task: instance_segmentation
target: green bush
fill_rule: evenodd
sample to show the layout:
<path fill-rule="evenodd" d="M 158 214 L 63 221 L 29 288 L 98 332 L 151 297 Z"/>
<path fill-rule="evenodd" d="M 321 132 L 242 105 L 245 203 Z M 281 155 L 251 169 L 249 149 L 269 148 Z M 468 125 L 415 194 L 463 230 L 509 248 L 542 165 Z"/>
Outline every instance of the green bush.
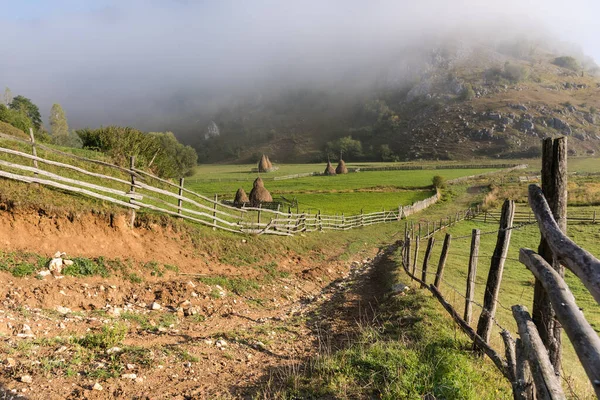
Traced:
<path fill-rule="evenodd" d="M 475 97 L 475 93 L 471 85 L 472 84 L 465 84 L 461 93 L 460 98 L 462 100 L 468 101 L 473 99 Z"/>
<path fill-rule="evenodd" d="M 446 180 L 444 177 L 437 175 L 432 178 L 432 183 L 435 189 L 442 189 L 446 187 Z"/>
<path fill-rule="evenodd" d="M 193 148 L 179 143 L 172 132 L 161 133 L 155 132 L 147 133 L 128 127 L 109 126 L 94 130 L 90 129 L 83 129 L 76 132 L 82 142 L 83 147 L 104 152 L 111 156 L 117 164 L 128 166 L 130 155 L 135 157 L 136 167 L 149 169 L 158 176 L 168 178 L 175 178 L 188 175 L 197 164 L 197 154 Z"/>
<path fill-rule="evenodd" d="M 93 349 L 97 348 L 104 349 L 108 349 L 121 343 L 125 337 L 128 331 L 127 326 L 120 324 L 116 324 L 111 326 L 104 325 L 99 333 L 89 333 L 77 341 L 79 345 L 86 348 Z"/>

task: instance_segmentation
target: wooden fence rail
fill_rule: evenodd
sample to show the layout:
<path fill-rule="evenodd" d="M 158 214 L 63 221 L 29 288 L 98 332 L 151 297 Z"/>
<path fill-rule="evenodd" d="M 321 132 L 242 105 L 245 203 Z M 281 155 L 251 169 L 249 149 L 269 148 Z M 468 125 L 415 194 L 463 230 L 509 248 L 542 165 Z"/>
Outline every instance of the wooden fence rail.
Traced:
<path fill-rule="evenodd" d="M 214 199 L 185 188 L 183 177 L 177 184 L 135 167 L 135 158 L 131 157 L 129 169 L 102 161 L 86 158 L 36 143 L 33 136 L 28 140 L 0 133 L 0 139 L 16 142 L 17 149 L 0 146 L 0 155 L 5 155 L 6 159 L 0 159 L 0 177 L 27 183 L 34 183 L 88 196 L 135 210 L 148 210 L 174 216 L 210 227 L 236 233 L 292 236 L 298 233 L 329 230 L 343 231 L 382 223 L 397 222 L 436 203 L 440 197 L 438 192 L 429 198 L 392 210 L 352 215 L 332 215 L 285 212 L 258 207 L 235 207 L 222 203 L 215 195 Z M 43 149 L 46 155 L 40 156 L 36 149 Z M 64 159 L 78 160 L 74 166 Z M 58 153 L 60 161 L 49 157 Z M 100 172 L 94 171 L 92 166 L 104 169 Z M 48 166 L 51 171 L 42 168 L 42 164 Z M 131 220 L 132 226 L 135 219 L 135 212 Z M 444 225 L 440 224 L 436 230 L 442 229 Z"/>

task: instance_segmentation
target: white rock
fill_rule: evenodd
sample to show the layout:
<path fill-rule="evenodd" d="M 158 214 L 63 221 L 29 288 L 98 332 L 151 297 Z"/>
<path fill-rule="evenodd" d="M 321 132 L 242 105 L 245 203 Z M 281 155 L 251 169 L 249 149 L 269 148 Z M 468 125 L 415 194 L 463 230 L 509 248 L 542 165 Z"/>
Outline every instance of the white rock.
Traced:
<path fill-rule="evenodd" d="M 28 338 L 33 337 L 35 336 L 32 331 L 30 327 L 26 324 L 23 324 L 23 326 L 20 333 L 17 334 L 17 337 L 24 338 Z"/>
<path fill-rule="evenodd" d="M 58 251 L 54 254 L 53 258 L 61 258 L 62 252 Z"/>
<path fill-rule="evenodd" d="M 216 342 L 216 346 L 219 348 L 223 348 L 227 347 L 227 342 L 225 340 L 221 339 Z"/>
<path fill-rule="evenodd" d="M 126 364 L 126 368 L 129 370 L 132 370 L 136 368 L 137 367 L 133 364 Z"/>
<path fill-rule="evenodd" d="M 21 375 L 20 381 L 24 383 L 32 383 L 32 377 L 29 375 L 23 375 L 22 377 Z"/>
<path fill-rule="evenodd" d="M 187 284 L 189 286 L 192 288 L 195 288 L 196 287 L 196 283 L 195 285 L 192 281 L 188 281 Z"/>
<path fill-rule="evenodd" d="M 50 275 L 51 273 L 51 271 L 47 270 L 43 270 L 38 272 L 38 276 L 44 277 Z"/>
<path fill-rule="evenodd" d="M 102 384 L 101 386 L 97 381 L 94 385 L 93 384 L 92 390 L 101 391 L 103 390 Z"/>
<path fill-rule="evenodd" d="M 68 260 L 63 260 L 63 264 L 66 266 L 71 266 L 75 263 L 71 260 L 70 260 L 66 259 Z"/>
<path fill-rule="evenodd" d="M 129 374 L 123 374 L 122 377 L 124 379 L 128 379 L 135 380 L 137 377 L 137 375 L 133 373 Z"/>
<path fill-rule="evenodd" d="M 63 260 L 60 258 L 53 258 L 49 263 L 48 268 L 50 272 L 54 275 L 60 275 L 63 267 Z"/>
<path fill-rule="evenodd" d="M 205 339 L 205 344 L 210 345 L 214 344 L 212 343 L 214 342 L 210 339 Z"/>
<path fill-rule="evenodd" d="M 122 351 L 123 350 L 119 347 L 113 347 L 111 348 L 106 351 L 108 355 L 109 354 L 118 353 Z"/>
<path fill-rule="evenodd" d="M 66 307 L 61 306 L 57 306 L 56 309 L 59 313 L 64 315 L 70 313 L 71 311 L 72 310 Z"/>
<path fill-rule="evenodd" d="M 159 303 L 155 302 L 154 301 L 151 305 L 151 309 L 154 310 L 159 310 L 161 309 L 161 305 Z"/>

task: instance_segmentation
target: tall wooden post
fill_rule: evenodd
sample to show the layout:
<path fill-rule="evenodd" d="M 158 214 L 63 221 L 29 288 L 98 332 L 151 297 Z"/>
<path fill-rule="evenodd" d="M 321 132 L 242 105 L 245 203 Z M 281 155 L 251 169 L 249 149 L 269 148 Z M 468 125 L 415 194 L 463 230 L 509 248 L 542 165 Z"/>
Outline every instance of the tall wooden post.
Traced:
<path fill-rule="evenodd" d="M 134 156 L 130 156 L 130 170 L 131 180 L 130 193 L 135 193 L 136 176 L 135 173 L 135 158 Z M 135 209 L 132 209 L 131 212 L 130 225 L 132 229 L 134 226 L 135 219 L 136 215 L 136 213 Z M 130 196 L 129 202 L 131 203 L 132 199 Z"/>
<path fill-rule="evenodd" d="M 443 272 L 447 258 L 450 244 L 451 240 L 451 235 L 447 233 L 445 236 L 440 257 L 436 274 L 435 278 L 434 285 L 439 290 L 443 274 Z"/>
<path fill-rule="evenodd" d="M 32 128 L 29 128 L 30 138 L 32 146 L 32 155 L 35 157 L 37 157 L 37 151 L 35 143 L 35 139 L 34 135 L 33 130 Z M 38 164 L 37 160 L 33 159 L 33 164 L 36 169 L 38 168 Z M 34 173 L 35 176 L 37 176 L 37 173 Z"/>
<path fill-rule="evenodd" d="M 430 260 L 432 250 L 435 240 L 433 236 L 431 236 L 428 241 L 428 242 L 424 258 L 422 272 L 421 280 L 425 283 L 427 282 L 427 273 L 429 258 Z M 427 286 L 423 284 L 421 284 L 421 288 L 426 288 Z"/>
<path fill-rule="evenodd" d="M 408 270 L 409 267 L 410 269 L 410 258 L 411 244 L 411 240 L 409 236 L 405 241 L 404 248 L 405 253 L 404 254 L 404 264 Z"/>
<path fill-rule="evenodd" d="M 562 232 L 566 233 L 567 221 L 567 141 L 566 137 L 555 139 L 545 139 L 543 143 L 542 168 L 542 190 L 555 219 Z M 548 350 L 550 360 L 558 376 L 561 372 L 561 357 L 562 353 L 561 334 L 562 328 L 556 319 L 554 311 L 541 283 L 536 279 L 534 291 L 534 297 L 532 313 L 532 318 L 538 330 L 542 341 Z M 564 277 L 564 268 L 555 258 L 545 239 L 542 237 L 537 251 L 560 275 Z"/>
<path fill-rule="evenodd" d="M 420 238 L 418 235 L 415 239 L 415 246 L 414 253 L 412 270 L 412 274 L 415 275 L 416 271 L 417 264 L 418 260 L 419 248 Z"/>
<path fill-rule="evenodd" d="M 506 200 L 503 204 L 496 246 L 492 258 L 484 295 L 484 300 L 483 309 L 478 322 L 477 330 L 477 334 L 484 339 L 486 343 L 489 343 L 492 325 L 497 306 L 497 302 L 506 256 L 508 252 L 513 223 L 515 207 L 513 200 Z M 476 345 L 473 346 L 478 349 Z"/>
<path fill-rule="evenodd" d="M 183 201 L 181 197 L 183 196 L 184 179 L 182 176 L 179 181 L 179 185 L 178 194 L 180 198 L 178 200 L 178 209 L 177 213 L 181 215 L 182 211 L 181 209 L 182 207 Z"/>
<path fill-rule="evenodd" d="M 472 234 L 470 252 L 468 271 L 465 301 L 464 319 L 468 325 L 471 325 L 472 317 L 472 305 L 474 296 L 477 265 L 480 240 L 480 229 L 473 229 Z"/>
<path fill-rule="evenodd" d="M 218 201 L 218 194 L 215 193 L 214 197 L 213 212 L 213 218 L 217 217 L 216 216 L 216 213 Z M 217 225 L 217 220 L 215 219 L 213 219 L 213 224 L 216 225 Z M 212 230 L 216 230 L 216 226 L 212 228 L 214 229 Z"/>

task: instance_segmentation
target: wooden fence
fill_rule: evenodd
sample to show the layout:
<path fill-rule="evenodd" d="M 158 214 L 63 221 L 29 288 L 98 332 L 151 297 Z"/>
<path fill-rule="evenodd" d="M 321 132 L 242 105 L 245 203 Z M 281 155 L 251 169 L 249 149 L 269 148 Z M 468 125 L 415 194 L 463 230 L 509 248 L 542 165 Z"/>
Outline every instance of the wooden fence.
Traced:
<path fill-rule="evenodd" d="M 446 234 L 436 273 L 427 271 L 434 240 L 430 236 L 419 278 L 415 251 L 413 261 L 411 243 L 418 245 L 419 238 L 413 239 L 412 234 L 405 234 L 402 262 L 405 272 L 422 287 L 430 291 L 473 342 L 474 349 L 481 354 L 486 354 L 511 384 L 515 399 L 564 399 L 565 395 L 561 384 L 561 330 L 565 330 L 596 394 L 600 399 L 600 338 L 585 318 L 574 297 L 564 280 L 564 265 L 578 277 L 596 301 L 600 305 L 600 261 L 566 236 L 567 211 L 566 206 L 566 138 L 544 140 L 542 187 L 529 185 L 529 204 L 542 236 L 538 252 L 524 248 L 520 249 L 519 259 L 533 274 L 536 280 L 532 317 L 523 305 L 515 305 L 511 308 L 517 327 L 518 337 L 515 341 L 509 330 L 501 326 L 495 317 L 504 266 L 513 230 L 529 224 L 528 219 L 517 223 L 514 202 L 507 200 L 497 218 L 498 230 L 494 232 L 497 236 L 496 246 L 492 256 L 482 304 L 474 302 L 474 290 L 479 251 L 480 229 L 474 229 L 472 233 L 465 294 L 461 294 L 455 287 L 451 288 L 465 299 L 464 313 L 459 313 L 443 296 L 440 290 L 449 247 L 453 238 Z M 491 329 L 494 324 L 501 328 L 501 335 L 504 345 L 504 355 L 490 346 Z M 476 328 L 471 326 L 473 304 L 482 308 Z M 475 222 L 485 218 L 485 212 L 474 216 Z M 428 275 L 435 275 L 434 283 L 428 284 Z"/>
<path fill-rule="evenodd" d="M 136 167 L 134 157 L 130 158 L 129 168 L 72 154 L 35 142 L 33 135 L 27 140 L 0 133 L 0 138 L 12 145 L 0 146 L 0 177 L 32 184 L 38 184 L 86 196 L 115 204 L 130 209 L 132 213 L 131 222 L 133 226 L 136 210 L 149 210 L 184 219 L 210 227 L 231 232 L 250 234 L 269 234 L 287 236 L 320 230 L 347 230 L 375 224 L 397 221 L 424 209 L 438 201 L 439 193 L 415 203 L 392 210 L 352 215 L 333 215 L 285 212 L 263 208 L 242 207 L 237 208 L 220 201 L 217 196 L 208 197 L 185 188 L 183 177 L 176 183 L 155 176 Z"/>

